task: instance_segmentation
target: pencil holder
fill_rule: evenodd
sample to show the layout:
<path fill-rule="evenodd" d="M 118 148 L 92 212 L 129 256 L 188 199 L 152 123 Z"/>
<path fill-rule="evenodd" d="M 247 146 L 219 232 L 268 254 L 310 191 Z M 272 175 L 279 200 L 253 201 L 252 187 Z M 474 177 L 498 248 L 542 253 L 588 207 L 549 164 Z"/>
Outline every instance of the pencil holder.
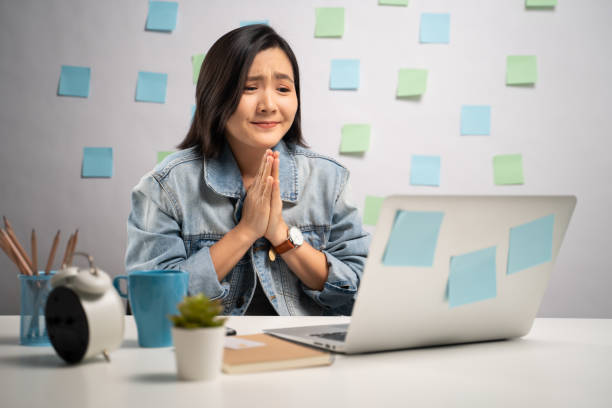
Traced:
<path fill-rule="evenodd" d="M 20 282 L 21 306 L 20 313 L 20 344 L 31 346 L 51 346 L 46 330 L 44 309 L 48 295 L 51 289 L 50 281 L 55 271 L 51 271 L 50 275 L 45 275 L 43 270 L 36 276 L 18 275 Z"/>

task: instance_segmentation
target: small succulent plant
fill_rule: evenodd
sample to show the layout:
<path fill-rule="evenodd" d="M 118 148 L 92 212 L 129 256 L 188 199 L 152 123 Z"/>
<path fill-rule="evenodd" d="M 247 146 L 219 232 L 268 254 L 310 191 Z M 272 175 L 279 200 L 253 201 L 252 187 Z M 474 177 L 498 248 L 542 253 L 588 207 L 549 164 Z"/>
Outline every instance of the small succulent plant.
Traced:
<path fill-rule="evenodd" d="M 177 306 L 179 314 L 169 316 L 175 327 L 191 329 L 189 328 L 217 327 L 222 326 L 225 322 L 226 318 L 219 318 L 218 315 L 224 310 L 219 300 L 211 301 L 201 293 L 194 296 L 186 296 L 181 303 Z"/>

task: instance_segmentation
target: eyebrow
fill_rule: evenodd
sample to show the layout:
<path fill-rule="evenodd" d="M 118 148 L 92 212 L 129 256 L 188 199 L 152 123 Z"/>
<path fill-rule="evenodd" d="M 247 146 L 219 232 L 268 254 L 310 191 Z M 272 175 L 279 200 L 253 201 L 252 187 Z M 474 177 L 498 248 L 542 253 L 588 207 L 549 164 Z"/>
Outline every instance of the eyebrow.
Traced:
<path fill-rule="evenodd" d="M 292 78 L 288 75 L 283 73 L 274 72 L 274 77 L 277 79 L 286 79 L 292 82 L 293 83 L 294 82 Z M 254 81 L 263 80 L 265 76 L 261 75 L 257 75 L 259 76 L 253 76 L 247 77 L 247 81 Z"/>

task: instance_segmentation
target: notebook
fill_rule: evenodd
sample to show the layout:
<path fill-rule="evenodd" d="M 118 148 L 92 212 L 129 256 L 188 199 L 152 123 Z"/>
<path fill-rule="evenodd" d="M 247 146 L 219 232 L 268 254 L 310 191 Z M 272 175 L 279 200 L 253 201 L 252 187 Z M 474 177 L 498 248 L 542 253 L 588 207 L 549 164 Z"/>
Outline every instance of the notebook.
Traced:
<path fill-rule="evenodd" d="M 307 367 L 332 365 L 334 359 L 333 355 L 327 352 L 300 345 L 265 334 L 253 334 L 255 335 L 237 336 L 233 338 L 237 340 L 243 339 L 253 342 L 261 343 L 264 345 L 245 348 L 234 348 L 236 349 L 225 348 L 222 368 L 224 373 L 233 374 L 278 370 Z"/>

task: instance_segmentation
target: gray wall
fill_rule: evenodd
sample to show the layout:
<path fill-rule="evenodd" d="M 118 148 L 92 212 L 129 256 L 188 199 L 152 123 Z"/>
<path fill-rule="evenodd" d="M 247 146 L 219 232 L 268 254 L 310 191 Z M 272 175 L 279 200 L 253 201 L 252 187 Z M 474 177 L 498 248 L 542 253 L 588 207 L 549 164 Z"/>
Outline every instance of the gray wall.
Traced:
<path fill-rule="evenodd" d="M 609 265 L 612 190 L 608 177 L 612 169 L 609 155 L 611 122 L 608 99 L 611 88 L 612 50 L 607 40 L 612 39 L 612 2 L 605 0 L 561 0 L 554 11 L 525 11 L 524 0 L 411 0 L 408 7 L 377 7 L 377 1 L 180 1 L 177 30 L 170 34 L 144 31 L 148 1 L 4 0 L 0 1 L 0 214 L 8 216 L 22 242 L 28 242 L 30 228 L 35 227 L 39 237 L 40 256 L 45 262 L 55 230 L 63 230 L 62 250 L 69 231 L 80 228 L 79 249 L 91 252 L 101 268 L 114 275 L 124 273 L 125 224 L 130 208 L 130 190 L 155 163 L 157 150 L 170 150 L 181 140 L 187 129 L 195 89 L 191 77 L 191 55 L 207 50 L 216 39 L 245 20 L 267 19 L 290 43 L 298 57 L 302 75 L 303 130 L 313 150 L 339 158 L 352 172 L 354 201 L 361 211 L 366 194 L 577 194 L 578 203 L 539 315 L 565 317 L 612 317 L 612 276 Z M 534 88 L 505 87 L 505 57 L 520 54 L 537 54 L 539 80 Z M 114 177 L 110 179 L 80 179 L 83 146 L 112 146 L 114 150 Z M 409 186 L 409 158 L 413 153 L 442 156 L 441 184 L 439 188 Z M 61 64 L 92 67 L 90 96 L 86 99 L 56 96 Z M 492 108 L 491 136 L 462 138 L 459 134 L 460 106 L 466 104 L 489 104 Z M 417 43 L 421 12 L 451 12 L 451 39 L 448 45 L 426 45 Z M 358 91 L 330 91 L 328 87 L 331 58 L 360 58 L 362 83 Z M 342 123 L 371 123 L 372 147 L 363 158 L 338 155 Z M 134 102 L 138 70 L 169 73 L 167 100 L 164 105 Z M 525 184 L 521 186 L 494 186 L 492 172 L 492 156 L 507 153 L 523 153 Z M 345 33 L 343 39 L 314 39 L 314 7 L 346 6 Z M 428 90 L 419 102 L 395 100 L 397 73 L 400 67 L 429 69 Z M 0 258 L 0 314 L 17 314 L 19 298 L 16 269 L 3 254 Z"/>

